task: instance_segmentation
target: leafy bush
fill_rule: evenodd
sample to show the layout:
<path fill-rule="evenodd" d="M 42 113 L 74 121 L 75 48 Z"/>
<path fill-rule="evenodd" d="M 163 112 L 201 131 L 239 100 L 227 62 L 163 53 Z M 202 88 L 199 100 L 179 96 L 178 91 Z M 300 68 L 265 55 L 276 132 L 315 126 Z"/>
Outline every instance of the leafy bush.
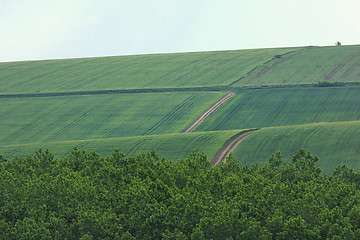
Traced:
<path fill-rule="evenodd" d="M 314 83 L 314 87 L 334 87 L 345 86 L 345 84 L 341 82 L 329 82 L 323 81 L 325 82 L 319 82 L 315 84 Z"/>

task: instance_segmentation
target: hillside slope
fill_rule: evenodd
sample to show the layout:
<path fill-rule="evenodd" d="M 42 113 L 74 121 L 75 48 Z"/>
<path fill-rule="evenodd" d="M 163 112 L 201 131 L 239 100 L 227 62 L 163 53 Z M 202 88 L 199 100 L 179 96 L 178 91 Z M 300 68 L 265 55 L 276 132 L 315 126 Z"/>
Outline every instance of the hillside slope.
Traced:
<path fill-rule="evenodd" d="M 4 157 L 9 158 L 17 156 L 25 156 L 28 154 L 33 154 L 39 148 L 48 149 L 58 158 L 68 156 L 74 147 L 95 151 L 102 156 L 105 156 L 112 153 L 116 147 L 121 152 L 128 155 L 145 152 L 149 152 L 153 150 L 161 157 L 165 157 L 170 160 L 174 161 L 181 158 L 186 158 L 192 151 L 203 152 L 207 154 L 209 161 L 211 161 L 226 141 L 234 135 L 242 131 L 243 130 L 233 130 L 231 131 L 205 132 L 168 134 L 134 137 L 113 138 L 70 141 L 60 141 L 41 143 L 6 145 L 0 145 L 0 152 Z"/>
<path fill-rule="evenodd" d="M 360 82 L 360 45 L 355 45 L 353 46 L 315 47 L 309 47 L 297 50 L 289 54 L 279 55 L 265 64 L 257 67 L 245 77 L 233 83 L 232 86 L 247 86 L 270 85 L 311 84 L 321 82 Z"/>
<path fill-rule="evenodd" d="M 321 158 L 316 164 L 326 173 L 331 173 L 339 165 L 345 164 L 356 171 L 360 170 L 360 121 L 352 121 L 348 122 L 328 123 L 320 123 L 280 127 L 274 127 L 264 128 L 254 132 L 239 145 L 234 152 L 234 154 L 242 164 L 251 164 L 257 162 L 262 163 L 266 163 L 270 156 L 277 151 L 281 151 L 285 159 L 291 159 L 291 156 L 300 148 L 304 148 Z"/>
<path fill-rule="evenodd" d="M 171 159 L 186 156 L 191 149 L 205 151 L 211 159 L 225 142 L 242 129 L 261 128 L 240 144 L 235 152 L 242 162 L 262 160 L 281 147 L 289 157 L 298 147 L 306 147 L 332 162 L 323 168 L 347 162 L 352 167 L 357 168 L 357 123 L 360 119 L 360 61 L 360 45 L 335 47 L 307 47 L 165 54 L 21 62 L 0 63 L 0 153 L 6 156 L 13 156 L 35 150 L 39 147 L 50 147 L 62 156 L 70 151 L 75 145 L 107 155 L 117 148 L 129 154 L 141 151 L 159 150 Z M 218 108 L 198 127 L 195 135 L 177 135 L 225 95 L 225 90 L 237 93 Z M 341 87 L 331 87 L 323 88 L 312 86 L 319 82 L 333 83 L 337 82 L 348 83 Z M 343 134 L 347 141 L 337 145 Z M 319 136 L 312 133 L 325 129 Z M 319 122 L 337 122 L 332 125 Z M 126 94 L 117 90 L 132 91 Z M 290 146 L 290 142 L 299 143 Z"/>
<path fill-rule="evenodd" d="M 321 82 L 335 82 L 356 83 L 360 82 L 360 44 L 351 46 L 331 47 L 315 47 L 239 50 L 225 51 L 144 55 L 109 57 L 57 60 L 0 63 L 0 94 L 56 92 L 107 90 L 124 89 L 145 89 L 222 86 L 243 87 L 248 86 L 311 84 Z"/>
<path fill-rule="evenodd" d="M 158 88 L 190 87 L 228 85 L 240 78 L 255 67 L 272 59 L 276 55 L 295 50 L 283 48 L 284 49 L 266 49 L 208 52 L 142 55 L 111 57 L 75 59 L 19 62 L 0 63 L 0 94 L 19 93 L 56 92 L 125 89 Z"/>
<path fill-rule="evenodd" d="M 310 87 L 306 88 L 261 89 L 248 89 L 236 92 L 236 96 L 231 99 L 215 114 L 210 116 L 197 130 L 202 131 L 229 130 L 234 129 L 253 128 L 257 128 L 273 126 L 281 126 L 310 123 L 319 122 L 334 122 L 356 120 L 360 120 L 360 87 L 337 87 L 329 88 Z"/>
<path fill-rule="evenodd" d="M 202 113 L 208 109 L 212 104 L 220 99 L 226 93 L 218 92 L 182 92 L 178 93 L 155 93 L 133 94 L 121 94 L 77 96 L 34 98 L 8 98 L 0 100 L 0 145 L 20 144 L 45 142 L 111 138 L 172 133 L 180 133 Z"/>

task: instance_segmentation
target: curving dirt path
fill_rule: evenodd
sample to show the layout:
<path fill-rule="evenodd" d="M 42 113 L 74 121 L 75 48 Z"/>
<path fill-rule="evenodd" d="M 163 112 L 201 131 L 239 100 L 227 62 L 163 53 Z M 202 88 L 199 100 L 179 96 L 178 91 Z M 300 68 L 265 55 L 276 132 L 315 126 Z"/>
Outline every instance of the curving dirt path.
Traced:
<path fill-rule="evenodd" d="M 200 117 L 196 120 L 189 126 L 184 130 L 181 132 L 186 133 L 194 131 L 197 126 L 198 126 L 212 113 L 229 99 L 236 94 L 233 92 L 228 92 L 228 94 L 226 95 L 217 102 L 210 107 L 207 111 L 200 115 Z"/>
<path fill-rule="evenodd" d="M 243 132 L 234 136 L 227 141 L 219 151 L 215 157 L 212 163 L 213 167 L 221 162 L 226 162 L 226 157 L 228 157 L 230 153 L 234 151 L 238 145 L 255 131 L 258 129 L 253 129 L 255 130 L 251 130 L 244 132 Z"/>

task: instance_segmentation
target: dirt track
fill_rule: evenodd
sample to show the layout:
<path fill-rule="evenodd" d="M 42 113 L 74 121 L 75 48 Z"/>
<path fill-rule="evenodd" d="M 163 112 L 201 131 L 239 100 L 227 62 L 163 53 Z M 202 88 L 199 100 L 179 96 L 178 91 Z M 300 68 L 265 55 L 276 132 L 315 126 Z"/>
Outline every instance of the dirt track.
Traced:
<path fill-rule="evenodd" d="M 222 98 L 208 109 L 207 111 L 202 114 L 201 115 L 200 117 L 184 130 L 183 129 L 183 133 L 191 132 L 199 125 L 212 113 L 224 103 L 233 96 L 236 94 L 233 92 L 229 92 L 227 95 Z"/>
<path fill-rule="evenodd" d="M 236 135 L 227 141 L 220 150 L 215 157 L 212 163 L 213 166 L 216 165 L 221 162 L 226 162 L 226 157 L 228 157 L 231 151 L 232 152 L 233 152 L 239 144 L 254 132 L 256 130 L 252 130 L 250 131 L 244 132 L 239 135 Z"/>

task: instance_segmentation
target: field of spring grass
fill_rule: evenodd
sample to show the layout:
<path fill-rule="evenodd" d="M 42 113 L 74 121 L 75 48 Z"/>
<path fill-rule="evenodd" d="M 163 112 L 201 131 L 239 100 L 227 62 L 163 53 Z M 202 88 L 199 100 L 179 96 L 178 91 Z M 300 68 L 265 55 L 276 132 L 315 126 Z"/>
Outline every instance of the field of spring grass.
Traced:
<path fill-rule="evenodd" d="M 284 49 L 265 49 L 209 52 L 146 55 L 111 57 L 42 61 L 20 62 L 0 63 L 0 94 L 21 93 L 56 92 L 100 90 L 158 88 L 190 87 L 228 85 L 242 77 L 253 68 L 272 59 L 276 55 L 295 50 L 283 48 Z"/>
<path fill-rule="evenodd" d="M 358 172 L 360 169 L 360 121 L 351 121 L 347 122 L 323 123 L 318 123 L 302 125 L 263 128 L 254 132 L 239 145 L 233 153 L 242 164 L 251 164 L 256 162 L 261 163 L 267 162 L 270 156 L 277 151 L 281 151 L 285 161 L 291 162 L 291 156 L 300 148 L 304 148 L 320 158 L 317 164 L 325 173 L 331 173 L 338 166 L 344 164 Z"/>
<path fill-rule="evenodd" d="M 28 98 L 5 98 L 0 100 L 0 145 L 5 145 L 77 140 L 112 138 L 173 133 L 179 133 L 194 121 L 200 114 L 208 109 L 212 104 L 220 99 L 226 93 L 218 92 L 182 92 L 178 93 L 160 93 L 126 94 L 50 97 Z"/>
<path fill-rule="evenodd" d="M 265 64 L 259 66 L 252 71 L 245 77 L 233 84 L 233 86 L 247 86 L 270 85 L 308 84 L 311 84 L 325 81 L 328 82 L 360 82 L 360 45 L 354 45 L 356 46 L 326 47 L 310 47 L 299 49 L 288 54 L 275 56 L 275 58 Z"/>
<path fill-rule="evenodd" d="M 148 152 L 155 150 L 158 156 L 166 158 L 173 161 L 182 158 L 186 158 L 188 154 L 194 151 L 201 153 L 202 152 L 207 154 L 209 161 L 211 161 L 226 141 L 234 135 L 240 132 L 242 130 L 234 130 L 230 131 L 200 132 L 155 135 L 136 137 L 110 138 L 102 139 L 67 141 L 59 141 L 43 143 L 20 144 L 3 146 L 5 145 L 0 145 L 0 153 L 5 157 L 9 158 L 17 156 L 25 156 L 28 154 L 33 154 L 40 148 L 47 149 L 57 157 L 65 157 L 69 155 L 74 147 L 91 151 L 95 151 L 102 156 L 106 156 L 112 153 L 115 148 L 126 155 L 135 153 Z"/>
<path fill-rule="evenodd" d="M 261 128 L 239 144 L 234 153 L 243 164 L 266 161 L 272 153 L 280 149 L 287 159 L 301 146 L 322 157 L 318 164 L 328 173 L 337 165 L 344 163 L 355 169 L 360 169 L 359 153 L 360 103 L 360 45 L 335 47 L 308 47 L 163 54 L 76 59 L 0 63 L 0 154 L 10 157 L 32 153 L 40 147 L 47 148 L 59 157 L 69 154 L 74 146 L 104 155 L 110 154 L 116 148 L 127 154 L 156 150 L 159 155 L 173 160 L 186 157 L 192 150 L 205 152 L 211 161 L 223 144 L 242 129 Z M 233 91 L 237 93 L 214 112 L 196 129 L 196 133 L 180 134 L 183 130 L 227 93 L 219 91 Z M 328 84 L 341 82 L 346 84 L 341 87 L 314 87 L 319 82 Z M 143 93 L 103 94 L 106 90 L 138 91 Z M 54 96 L 40 97 L 35 94 L 53 93 Z M 4 96 L 11 94 L 27 94 L 27 96 Z M 80 95 L 72 95 L 76 91 Z"/>
<path fill-rule="evenodd" d="M 209 131 L 226 130 L 248 128 L 257 128 L 273 126 L 281 126 L 321 122 L 335 122 L 356 120 L 360 120 L 360 87 L 333 87 L 325 88 L 314 87 L 310 88 L 294 88 L 272 89 L 249 89 L 238 91 L 234 97 L 215 114 L 210 116 L 204 123 L 197 128 L 198 131 Z"/>
<path fill-rule="evenodd" d="M 222 86 L 242 87 L 247 86 L 312 84 L 324 81 L 329 82 L 360 82 L 360 45 L 352 46 L 330 47 L 314 47 L 263 49 L 185 53 L 126 56 L 77 59 L 37 61 L 0 63 L 0 94 L 34 93 L 51 92 L 86 91 L 124 89 L 143 89 L 166 88 L 197 87 Z"/>

